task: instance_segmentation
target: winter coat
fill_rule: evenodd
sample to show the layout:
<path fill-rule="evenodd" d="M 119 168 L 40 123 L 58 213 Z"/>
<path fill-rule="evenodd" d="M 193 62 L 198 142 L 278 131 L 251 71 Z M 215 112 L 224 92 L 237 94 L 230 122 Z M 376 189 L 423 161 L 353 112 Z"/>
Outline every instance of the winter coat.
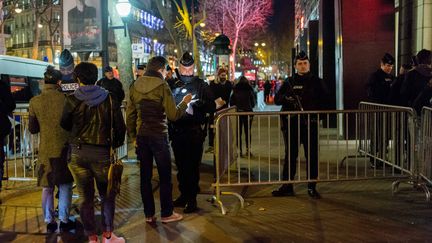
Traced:
<path fill-rule="evenodd" d="M 253 108 L 255 104 L 255 97 L 254 92 L 252 88 L 249 84 L 244 82 L 240 82 L 235 85 L 233 89 L 233 92 L 230 99 L 230 106 L 235 106 L 237 107 L 237 111 L 245 111 L 249 112 L 253 111 Z"/>
<path fill-rule="evenodd" d="M 275 105 L 282 105 L 281 111 L 291 111 L 300 110 L 300 106 L 305 110 L 322 110 L 328 108 L 326 102 L 329 97 L 329 91 L 323 80 L 314 76 L 310 73 L 302 75 L 298 75 L 296 72 L 293 77 L 289 78 L 284 82 L 279 90 L 275 96 Z"/>
<path fill-rule="evenodd" d="M 413 104 L 413 107 L 416 111 L 419 116 L 421 115 L 422 108 L 425 106 L 428 107 L 432 107 L 432 87 L 427 85 L 424 89 L 425 90 L 421 91 L 417 98 L 415 100 Z"/>
<path fill-rule="evenodd" d="M 219 110 L 221 110 L 227 108 L 232 90 L 233 89 L 232 84 L 230 81 L 227 81 L 223 84 L 219 82 L 219 83 L 212 81 L 209 86 L 216 100 L 219 97 L 227 103 L 218 109 Z"/>
<path fill-rule="evenodd" d="M 390 88 L 394 80 L 394 77 L 390 74 L 385 73 L 382 69 L 378 69 L 377 71 L 371 74 L 368 80 L 367 85 L 367 90 L 368 100 L 371 102 L 383 104 L 388 104 L 389 102 Z"/>
<path fill-rule="evenodd" d="M 423 90 L 426 86 L 428 82 L 432 77 L 432 69 L 425 65 L 418 65 L 415 69 L 408 72 L 402 85 L 401 94 L 406 101 L 408 106 L 412 107 L 415 100 L 418 96 Z"/>
<path fill-rule="evenodd" d="M 168 84 L 158 72 L 147 71 L 144 76 L 139 78 L 130 88 L 130 98 L 127 109 L 127 128 L 129 137 L 133 140 L 135 140 L 137 136 L 154 136 L 166 134 L 168 133 L 167 119 L 174 121 L 180 118 L 184 113 L 188 105 L 183 102 L 179 103 L 177 107 L 170 88 Z"/>
<path fill-rule="evenodd" d="M 405 78 L 405 74 L 400 74 L 391 85 L 390 90 L 389 96 L 388 100 L 389 104 L 393 105 L 402 106 L 407 106 L 407 102 L 401 94 L 401 88 Z"/>
<path fill-rule="evenodd" d="M 62 128 L 60 124 L 65 98 L 64 94 L 59 91 L 57 85 L 53 84 L 45 84 L 41 94 L 32 98 L 29 104 L 29 129 L 32 134 L 40 133 L 40 139 L 37 164 L 38 185 L 44 187 L 51 187 L 55 184 L 53 178 L 55 172 L 56 176 L 63 177 L 69 176 L 69 181 L 65 181 L 65 183 L 72 182 L 72 178 L 68 169 L 66 161 L 62 161 L 64 164 L 60 168 L 53 170 L 52 166 L 60 165 L 62 163 L 56 159 L 61 158 L 62 152 L 65 148 L 70 138 L 70 133 Z M 49 161 L 54 159 L 58 164 L 54 165 Z"/>
<path fill-rule="evenodd" d="M 110 96 L 106 90 L 96 85 L 86 85 L 79 88 L 72 94 L 66 97 L 66 99 L 60 124 L 66 131 L 72 131 L 72 138 L 71 140 L 73 144 L 82 144 L 97 145 L 117 148 L 123 144 L 126 132 L 126 128 L 119 104 L 116 99 L 110 99 Z M 113 141 L 111 141 L 111 125 L 113 128 Z M 111 124 L 111 114 L 113 117 L 113 124 Z"/>
<path fill-rule="evenodd" d="M 3 139 L 10 133 L 11 129 L 11 124 L 9 120 L 8 115 L 15 109 L 16 105 L 10 90 L 10 87 L 0 80 L 0 139 Z"/>
<path fill-rule="evenodd" d="M 103 87 L 111 93 L 113 98 L 116 99 L 119 104 L 121 104 L 125 97 L 125 95 L 122 84 L 119 80 L 115 78 L 111 79 L 111 80 L 105 77 L 96 82 L 96 85 Z"/>

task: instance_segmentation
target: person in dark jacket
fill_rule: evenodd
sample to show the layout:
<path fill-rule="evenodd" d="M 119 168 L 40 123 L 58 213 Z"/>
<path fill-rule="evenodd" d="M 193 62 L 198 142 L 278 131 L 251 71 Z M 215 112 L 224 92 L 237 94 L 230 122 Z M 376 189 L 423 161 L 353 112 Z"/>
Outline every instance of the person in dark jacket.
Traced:
<path fill-rule="evenodd" d="M 421 91 L 417 98 L 415 100 L 413 104 L 413 107 L 416 111 L 418 116 L 421 116 L 422 109 L 424 106 L 428 107 L 432 107 L 432 78 L 431 78 L 426 86 L 423 91 Z"/>
<path fill-rule="evenodd" d="M 60 125 L 66 130 L 72 132 L 71 147 L 72 154 L 71 161 L 68 166 L 71 171 L 79 193 L 80 199 L 80 215 L 85 231 L 89 238 L 89 242 L 98 242 L 98 237 L 96 231 L 96 225 L 94 211 L 94 195 L 95 191 L 94 186 L 96 183 L 101 201 L 101 206 L 103 238 L 103 242 L 109 242 L 108 239 L 117 242 L 124 242 L 124 239 L 113 234 L 114 225 L 115 197 L 114 193 L 107 194 L 108 178 L 108 171 L 110 167 L 110 147 L 115 149 L 123 144 L 125 136 L 126 129 L 118 100 L 111 97 L 108 91 L 96 85 L 94 85 L 97 79 L 97 69 L 96 65 L 86 62 L 81 62 L 74 68 L 74 79 L 80 83 L 80 87 L 72 94 L 67 97 L 65 103 Z"/>
<path fill-rule="evenodd" d="M 400 68 L 398 77 L 395 79 L 391 85 L 390 89 L 389 100 L 389 104 L 399 106 L 407 106 L 407 102 L 405 101 L 401 95 L 401 88 L 404 81 L 407 73 L 412 69 L 412 65 L 410 64 L 403 64 Z"/>
<path fill-rule="evenodd" d="M 122 83 L 117 79 L 114 77 L 113 68 L 109 66 L 105 67 L 104 72 L 105 77 L 99 80 L 96 84 L 104 88 L 109 91 L 112 95 L 112 96 L 117 102 L 121 104 L 125 97 L 125 93 L 123 89 Z"/>
<path fill-rule="evenodd" d="M 318 131 L 319 121 L 316 115 L 311 115 L 309 118 L 305 116 L 291 116 L 289 122 L 286 115 L 281 116 L 282 124 L 281 129 L 283 133 L 285 148 L 285 155 L 283 171 L 283 181 L 295 180 L 298 152 L 300 144 L 296 140 L 303 144 L 304 150 L 304 154 L 307 155 L 306 172 L 308 179 L 317 179 L 318 175 Z M 282 105 L 281 111 L 304 111 L 319 110 L 323 109 L 329 92 L 324 82 L 310 73 L 310 63 L 307 55 L 302 51 L 296 56 L 294 61 L 297 72 L 293 77 L 286 80 L 277 93 L 275 97 L 275 101 L 276 105 Z M 284 184 L 279 189 L 272 192 L 273 196 L 294 196 L 293 184 Z M 311 198 L 319 199 L 320 195 L 316 189 L 316 182 L 310 182 L 308 185 L 308 193 Z"/>
<path fill-rule="evenodd" d="M 32 98 L 29 104 L 29 129 L 32 134 L 40 133 L 40 139 L 37 166 L 38 176 L 38 185 L 42 187 L 42 205 L 44 220 L 47 225 L 47 233 L 54 233 L 57 229 L 57 223 L 55 219 L 54 204 L 54 186 L 57 186 L 59 190 L 58 211 L 58 217 L 60 221 L 60 231 L 68 231 L 75 228 L 75 221 L 68 220 L 72 197 L 72 186 L 73 178 L 67 166 L 67 160 L 69 148 L 68 141 L 71 134 L 60 127 L 60 120 L 62 115 L 65 96 L 61 91 L 59 86 L 62 76 L 61 72 L 50 65 L 44 75 L 44 79 L 45 83 L 41 94 Z"/>
<path fill-rule="evenodd" d="M 407 102 L 408 107 L 413 107 L 414 101 L 418 96 L 424 89 L 432 76 L 432 54 L 430 50 L 423 49 L 416 54 L 417 65 L 414 69 L 407 73 L 401 89 L 401 94 Z"/>
<path fill-rule="evenodd" d="M 253 108 L 255 103 L 255 99 L 254 92 L 248 81 L 246 77 L 241 76 L 237 84 L 233 87 L 233 92 L 230 99 L 230 106 L 236 106 L 237 112 L 253 112 Z M 239 115 L 239 132 L 238 143 L 240 150 L 240 155 L 243 156 L 242 149 L 242 134 L 244 130 L 245 138 L 246 152 L 246 156 L 251 156 L 250 150 L 251 136 L 251 128 L 253 119 L 253 115 Z"/>
<path fill-rule="evenodd" d="M 0 192 L 2 188 L 2 183 L 4 172 L 5 153 L 4 149 L 6 137 L 10 134 L 12 125 L 9 119 L 9 116 L 16 107 L 16 105 L 9 86 L 5 83 L 0 80 Z"/>
<path fill-rule="evenodd" d="M 272 85 L 269 80 L 266 80 L 264 84 L 264 100 L 266 103 L 270 102 L 270 94 L 272 86 Z"/>
<path fill-rule="evenodd" d="M 220 110 L 224 109 L 228 107 L 229 100 L 232 90 L 232 83 L 227 80 L 227 70 L 222 67 L 219 68 L 217 77 L 215 80 L 210 82 L 209 86 L 214 96 L 221 105 L 216 107 L 216 112 Z M 214 149 L 214 113 L 210 113 L 208 121 L 208 131 L 209 137 L 208 141 L 209 143 L 209 147 L 206 151 L 206 153 L 213 153 Z"/>
<path fill-rule="evenodd" d="M 147 71 L 130 87 L 130 99 L 127 110 L 127 122 L 128 134 L 132 141 L 136 141 L 137 146 L 136 151 L 140 164 L 141 194 L 147 223 L 153 223 L 156 221 L 155 214 L 155 207 L 152 184 L 153 159 L 155 160 L 158 170 L 159 176 L 161 212 L 161 222 L 166 223 L 182 220 L 182 215 L 173 211 L 172 194 L 171 169 L 171 157 L 169 149 L 167 119 L 174 121 L 178 119 L 184 114 L 188 104 L 192 98 L 191 94 L 184 96 L 182 101 L 176 106 L 171 90 L 168 84 L 164 79 L 166 75 L 167 60 L 161 56 L 157 56 L 149 59 Z"/>
<path fill-rule="evenodd" d="M 177 105 L 179 104 L 188 93 L 192 94 L 193 100 L 190 102 L 185 114 L 178 120 L 170 123 L 170 135 L 171 143 L 178 171 L 177 176 L 179 185 L 180 195 L 173 203 L 175 207 L 185 207 L 183 213 L 191 213 L 197 211 L 197 203 L 196 198 L 199 191 L 200 167 L 203 151 L 203 144 L 205 139 L 206 133 L 204 128 L 205 126 L 207 114 L 215 112 L 216 104 L 214 96 L 206 83 L 201 79 L 193 75 L 194 73 L 194 61 L 189 52 L 185 52 L 180 61 L 179 70 L 180 76 L 178 77 L 182 82 L 182 86 L 175 87 L 173 94 Z"/>
<path fill-rule="evenodd" d="M 367 89 L 368 99 L 370 102 L 384 104 L 390 104 L 389 100 L 391 88 L 391 84 L 394 82 L 394 78 L 392 74 L 391 74 L 395 60 L 390 54 L 386 53 L 381 60 L 380 69 L 371 74 L 367 83 Z M 373 129 L 371 131 L 370 135 L 371 139 L 370 148 L 370 152 L 373 156 L 370 157 L 370 162 L 372 167 L 380 168 L 383 166 L 382 162 L 376 159 L 376 157 L 382 157 L 387 150 L 386 149 L 388 142 L 387 135 L 388 137 L 388 132 L 385 130 L 383 135 L 384 126 L 382 125 L 384 121 L 383 114 L 381 113 L 374 113 L 376 119 L 372 120 L 370 125 Z M 384 140 L 384 146 L 382 145 Z"/>
<path fill-rule="evenodd" d="M 391 84 L 393 83 L 394 79 L 393 75 L 391 74 L 393 67 L 395 61 L 392 55 L 386 53 L 381 60 L 380 67 L 378 70 L 371 74 L 368 80 L 367 85 L 367 92 L 369 101 L 371 102 L 383 104 L 387 104 L 390 102 L 388 101 L 389 97 Z"/>

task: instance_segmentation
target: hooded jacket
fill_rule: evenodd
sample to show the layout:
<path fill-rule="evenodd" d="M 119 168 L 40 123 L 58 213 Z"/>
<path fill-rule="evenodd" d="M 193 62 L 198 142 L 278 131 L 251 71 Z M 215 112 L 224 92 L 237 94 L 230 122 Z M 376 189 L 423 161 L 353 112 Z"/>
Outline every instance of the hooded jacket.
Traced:
<path fill-rule="evenodd" d="M 60 125 L 67 131 L 72 131 L 72 144 L 86 144 L 104 146 L 117 148 L 123 144 L 126 130 L 123 117 L 121 112 L 120 105 L 116 99 L 111 99 L 107 90 L 95 85 L 86 85 L 79 88 L 73 93 L 66 98 Z M 111 141 L 111 113 L 113 117 L 113 141 Z"/>
<path fill-rule="evenodd" d="M 158 72 L 148 70 L 143 77 L 138 78 L 130 88 L 130 98 L 127 109 L 127 128 L 129 137 L 133 140 L 135 140 L 137 136 L 160 136 L 168 133 L 168 129 L 167 120 L 174 121 L 180 118 L 184 114 L 187 107 L 187 103 L 180 102 L 177 106 L 168 84 Z"/>

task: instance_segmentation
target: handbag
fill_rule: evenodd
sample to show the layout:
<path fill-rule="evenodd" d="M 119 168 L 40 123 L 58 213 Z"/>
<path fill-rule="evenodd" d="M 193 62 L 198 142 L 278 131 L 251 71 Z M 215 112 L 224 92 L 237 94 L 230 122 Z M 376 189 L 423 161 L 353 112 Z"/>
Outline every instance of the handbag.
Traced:
<path fill-rule="evenodd" d="M 107 196 L 113 196 L 120 193 L 121 179 L 123 171 L 123 163 L 121 159 L 118 159 L 117 153 L 113 146 L 114 146 L 113 137 L 114 130 L 113 125 L 113 105 L 111 95 L 109 95 L 110 102 L 111 106 L 111 135 L 110 156 L 110 167 L 108 173 L 108 179 Z"/>

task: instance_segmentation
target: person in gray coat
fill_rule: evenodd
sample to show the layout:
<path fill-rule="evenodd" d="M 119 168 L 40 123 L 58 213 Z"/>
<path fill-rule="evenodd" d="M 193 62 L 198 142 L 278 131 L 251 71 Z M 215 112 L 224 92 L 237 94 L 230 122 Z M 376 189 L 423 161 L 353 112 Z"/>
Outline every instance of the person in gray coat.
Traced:
<path fill-rule="evenodd" d="M 72 196 L 72 186 L 73 178 L 67 166 L 69 132 L 60 127 L 60 120 L 63 112 L 63 108 L 65 97 L 60 91 L 59 82 L 62 76 L 61 72 L 49 66 L 44 75 L 44 79 L 45 83 L 41 94 L 32 98 L 29 105 L 29 129 L 32 134 L 40 133 L 40 141 L 37 167 L 38 185 L 42 187 L 42 207 L 45 223 L 47 223 L 47 233 L 54 233 L 57 229 L 57 224 L 54 212 L 54 186 L 59 187 L 59 209 L 60 231 L 68 231 L 75 228 L 75 222 L 69 219 L 69 214 Z"/>

